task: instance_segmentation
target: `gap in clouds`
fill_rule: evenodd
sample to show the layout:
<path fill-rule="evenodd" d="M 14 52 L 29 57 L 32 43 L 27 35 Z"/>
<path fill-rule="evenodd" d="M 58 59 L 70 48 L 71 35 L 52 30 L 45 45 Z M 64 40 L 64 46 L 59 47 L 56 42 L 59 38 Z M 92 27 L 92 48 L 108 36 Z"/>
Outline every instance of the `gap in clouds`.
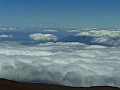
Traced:
<path fill-rule="evenodd" d="M 112 46 L 118 46 L 120 45 L 120 41 L 119 32 L 118 30 L 110 29 L 112 30 L 107 29 L 109 30 L 104 30 L 94 29 L 96 28 L 86 30 L 82 29 L 55 29 L 56 28 L 52 29 L 48 29 L 44 28 L 46 29 L 35 28 L 37 29 L 33 28 L 26 28 L 28 29 L 23 29 L 7 30 L 2 30 L 0 31 L 0 35 L 4 35 L 4 36 L 8 35 L 9 37 L 0 38 L 1 43 L 2 42 L 7 41 L 14 41 L 19 42 L 23 45 L 35 45 L 40 43 L 53 42 L 77 42 L 84 43 L 90 45 L 95 45 Z M 30 37 L 30 35 L 39 34 L 41 33 L 44 37 L 44 39 L 40 40 L 40 35 L 38 40 L 34 40 L 35 38 L 34 39 Z M 47 35 L 47 34 L 52 36 L 55 36 L 56 38 L 56 40 L 54 40 L 55 38 L 54 39 L 49 37 L 49 38 L 44 36 Z M 77 32 L 75 31 L 77 30 Z M 38 38 L 37 36 L 36 38 Z"/>

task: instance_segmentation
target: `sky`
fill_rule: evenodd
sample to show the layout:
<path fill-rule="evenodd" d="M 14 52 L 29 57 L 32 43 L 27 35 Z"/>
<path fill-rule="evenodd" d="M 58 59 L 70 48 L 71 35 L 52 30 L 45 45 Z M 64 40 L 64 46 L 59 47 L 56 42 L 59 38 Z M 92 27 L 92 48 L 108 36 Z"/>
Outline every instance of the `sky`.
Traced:
<path fill-rule="evenodd" d="M 107 27 L 105 28 L 112 27 L 120 27 L 120 0 L 0 0 L 0 26 L 6 26 L 25 27 L 67 27 Z"/>

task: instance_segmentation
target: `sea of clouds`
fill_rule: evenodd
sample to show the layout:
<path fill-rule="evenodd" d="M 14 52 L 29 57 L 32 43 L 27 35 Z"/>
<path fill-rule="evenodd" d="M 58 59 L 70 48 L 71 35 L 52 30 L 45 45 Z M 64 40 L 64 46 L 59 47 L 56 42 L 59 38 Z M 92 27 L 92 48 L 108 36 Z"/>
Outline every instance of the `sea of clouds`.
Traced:
<path fill-rule="evenodd" d="M 31 30 L 31 32 L 17 31 L 15 28 L 0 28 L 1 29 L 5 31 L 5 32 L 1 32 L 0 37 L 0 78 L 2 78 L 23 82 L 44 83 L 56 84 L 69 86 L 76 87 L 80 87 L 101 86 L 111 86 L 120 87 L 120 69 L 119 71 L 120 65 L 120 31 L 118 30 L 69 30 L 65 32 L 61 32 L 58 30 L 46 29 L 41 31 L 35 31 Z M 6 32 L 9 29 L 10 29 L 9 32 Z M 71 36 L 67 38 L 67 36 L 71 35 Z M 18 34 L 21 33 L 23 34 Z"/>
<path fill-rule="evenodd" d="M 80 87 L 99 86 L 107 86 L 105 85 L 111 86 L 120 87 L 120 47 L 110 47 L 99 45 L 88 45 L 78 42 L 55 42 L 57 43 L 52 42 L 42 43 L 34 45 L 28 46 L 22 45 L 16 42 L 1 42 L 0 45 L 0 78 L 4 78 L 23 82 L 44 83 L 48 83 L 55 84 L 64 85 L 76 87 Z M 42 37 L 38 35 L 36 36 L 41 38 Z M 48 35 L 49 39 L 51 36 Z"/>

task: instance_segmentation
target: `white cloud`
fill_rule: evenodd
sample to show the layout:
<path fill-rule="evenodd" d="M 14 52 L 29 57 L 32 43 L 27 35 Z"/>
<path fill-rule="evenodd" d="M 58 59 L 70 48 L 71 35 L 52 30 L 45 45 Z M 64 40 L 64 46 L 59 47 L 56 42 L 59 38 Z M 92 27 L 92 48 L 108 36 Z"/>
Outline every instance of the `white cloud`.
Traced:
<path fill-rule="evenodd" d="M 112 31 L 108 30 L 94 30 L 90 31 L 84 31 L 86 32 L 82 31 L 79 33 L 75 34 L 75 36 L 91 36 L 91 38 L 89 42 L 93 44 L 99 44 L 106 45 L 119 46 L 120 44 L 120 31 L 114 31 L 110 30 Z"/>
<path fill-rule="evenodd" d="M 2 34 L 4 35 L 0 35 L 0 38 L 11 38 L 13 36 L 11 35 L 6 35 Z"/>
<path fill-rule="evenodd" d="M 45 32 L 57 32 L 57 30 L 53 30 L 52 29 L 48 30 L 42 30 Z"/>
<path fill-rule="evenodd" d="M 91 42 L 99 44 L 102 44 L 116 46 L 120 46 L 120 38 L 113 38 L 104 36 L 102 37 L 94 37 Z"/>
<path fill-rule="evenodd" d="M 18 28 L 12 27 L 7 27 L 9 28 L 3 27 L 4 28 L 0 27 L 0 30 L 16 30 Z"/>
<path fill-rule="evenodd" d="M 16 30 L 18 28 L 10 27 L 9 26 L 8 30 Z"/>
<path fill-rule="evenodd" d="M 84 32 L 84 31 L 81 32 L 76 34 L 76 36 L 99 36 L 97 37 L 102 36 L 116 37 L 120 37 L 120 31 L 116 31 L 102 30 L 91 30 L 93 31 L 88 31 Z"/>
<path fill-rule="evenodd" d="M 45 40 L 52 40 L 56 41 L 57 40 L 57 36 L 56 36 L 52 34 L 44 34 L 40 33 L 37 33 L 29 35 L 30 38 L 36 41 Z"/>
<path fill-rule="evenodd" d="M 108 37 L 97 37 L 92 40 L 95 42 L 99 42 L 102 43 L 107 42 L 111 39 Z"/>
<path fill-rule="evenodd" d="M 67 43 L 57 42 L 59 43 L 48 42 L 50 43 L 41 44 L 34 46 L 24 46 L 17 44 L 13 43 L 15 44 L 4 43 L 0 44 L 0 78 L 4 78 L 18 81 L 35 82 L 54 83 L 58 84 L 71 86 L 75 87 L 75 86 L 79 87 L 98 86 L 107 86 L 105 85 L 111 86 L 120 87 L 120 69 L 119 71 L 120 65 L 120 47 L 109 47 L 99 46 L 95 45 L 91 46 L 80 43 L 69 42 Z"/>
<path fill-rule="evenodd" d="M 67 32 L 77 32 L 77 33 L 82 31 L 78 30 L 67 30 Z"/>
<path fill-rule="evenodd" d="M 0 30 L 7 30 L 7 28 L 0 28 Z"/>
<path fill-rule="evenodd" d="M 106 46 L 96 45 L 91 45 L 84 48 L 89 49 L 97 49 L 108 48 Z"/>

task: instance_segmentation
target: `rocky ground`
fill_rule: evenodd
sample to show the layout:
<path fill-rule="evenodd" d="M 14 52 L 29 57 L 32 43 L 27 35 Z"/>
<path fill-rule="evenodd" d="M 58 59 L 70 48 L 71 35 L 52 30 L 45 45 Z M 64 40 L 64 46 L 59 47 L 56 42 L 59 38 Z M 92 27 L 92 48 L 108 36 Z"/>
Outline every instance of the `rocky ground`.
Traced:
<path fill-rule="evenodd" d="M 98 86 L 100 87 L 96 86 L 96 87 L 82 88 L 81 87 L 77 88 L 73 87 L 75 88 L 71 87 L 56 85 L 44 84 L 40 84 L 26 83 L 12 81 L 4 79 L 0 79 L 0 90 L 120 90 L 120 88 L 110 87 L 107 86 L 105 87 L 106 86 L 102 87 Z"/>

